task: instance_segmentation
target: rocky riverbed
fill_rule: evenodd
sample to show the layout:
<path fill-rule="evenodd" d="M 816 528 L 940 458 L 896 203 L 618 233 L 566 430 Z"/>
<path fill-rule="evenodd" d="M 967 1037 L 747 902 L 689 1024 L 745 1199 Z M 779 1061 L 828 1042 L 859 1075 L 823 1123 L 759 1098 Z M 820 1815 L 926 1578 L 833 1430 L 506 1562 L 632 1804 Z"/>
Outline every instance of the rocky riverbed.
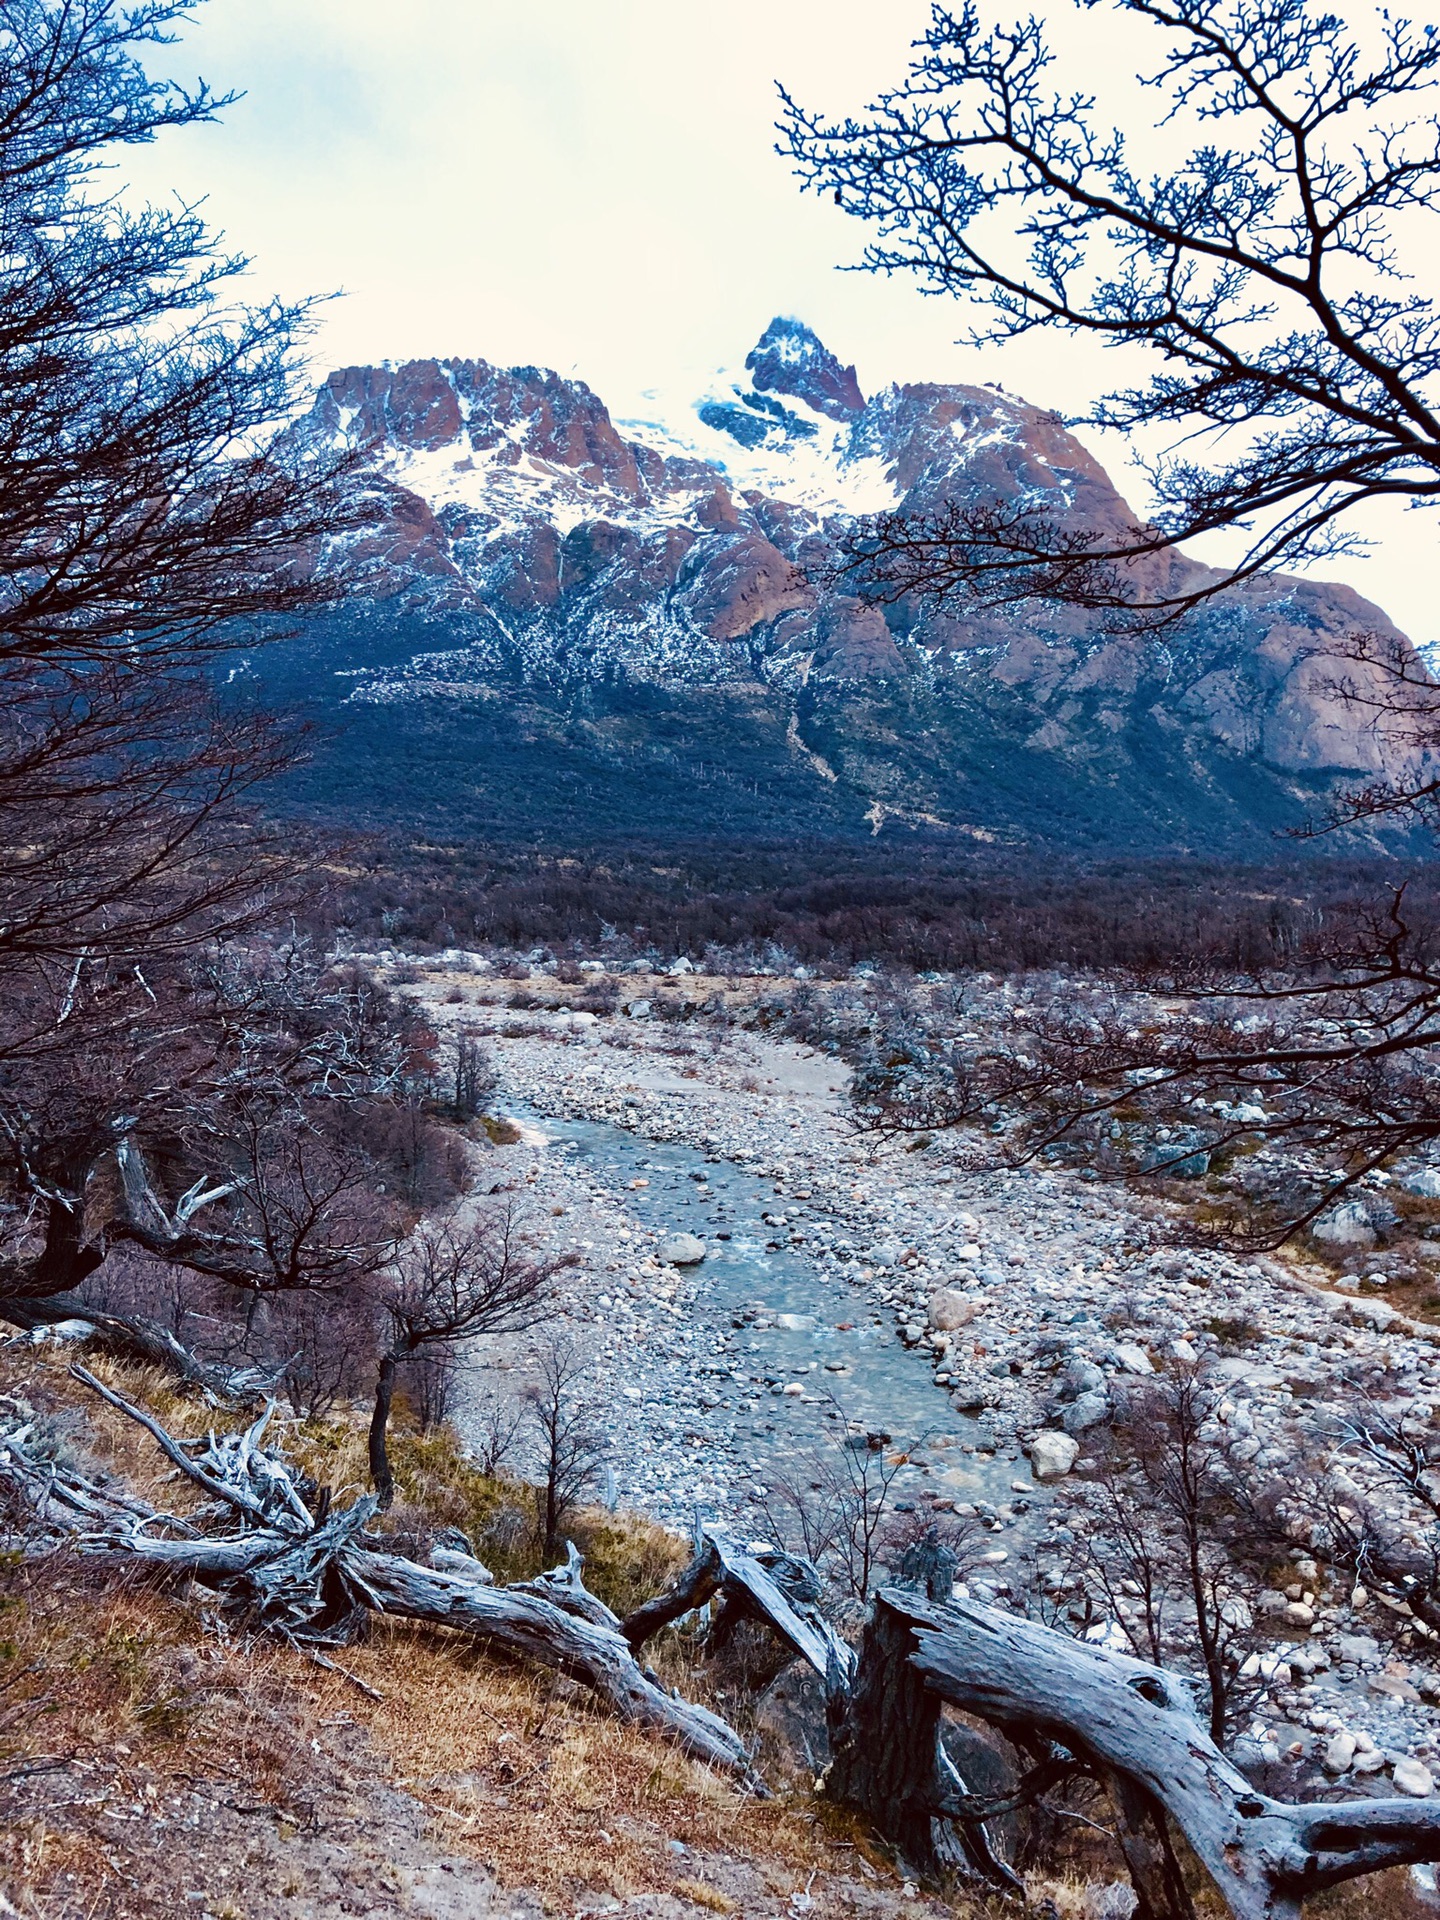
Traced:
<path fill-rule="evenodd" d="M 842 1066 L 823 1052 L 733 1029 L 648 1019 L 643 988 L 612 1016 L 506 1006 L 442 973 L 412 986 L 439 1023 L 479 1031 L 503 1076 L 499 1105 L 518 1120 L 520 1138 L 485 1157 L 485 1185 L 520 1190 L 580 1263 L 566 1277 L 561 1316 L 593 1355 L 591 1375 L 609 1426 L 613 1498 L 687 1528 L 697 1515 L 754 1525 L 764 1490 L 825 1446 L 879 1444 L 901 1462 L 893 1498 L 898 1511 L 968 1517 L 989 1536 L 967 1573 L 971 1590 L 1004 1603 L 1041 1592 L 1065 1603 L 1076 1489 L 1119 1384 L 1199 1362 L 1226 1386 L 1218 1411 L 1234 1457 L 1281 1468 L 1301 1426 L 1376 1406 L 1398 1427 L 1427 1428 L 1440 1401 L 1440 1355 L 1428 1332 L 1379 1301 L 1330 1289 L 1326 1272 L 1292 1258 L 1243 1259 L 1185 1244 L 1184 1222 L 1162 1204 L 1052 1169 L 965 1171 L 943 1140 L 914 1151 L 874 1147 L 852 1130 Z M 1439 1679 L 1428 1629 L 1347 1577 L 1327 1576 L 1301 1543 L 1247 1603 L 1268 1633 L 1249 1745 L 1255 1757 L 1346 1785 L 1428 1795 L 1440 1773 Z M 1396 1524 L 1434 1525 L 1358 1461 L 1350 1467 L 1359 1494 L 1396 1505 Z M 490 1377 L 520 1385 L 530 1364 L 524 1341 L 495 1344 Z M 702 1262 L 671 1243 L 680 1234 L 704 1243 Z"/>

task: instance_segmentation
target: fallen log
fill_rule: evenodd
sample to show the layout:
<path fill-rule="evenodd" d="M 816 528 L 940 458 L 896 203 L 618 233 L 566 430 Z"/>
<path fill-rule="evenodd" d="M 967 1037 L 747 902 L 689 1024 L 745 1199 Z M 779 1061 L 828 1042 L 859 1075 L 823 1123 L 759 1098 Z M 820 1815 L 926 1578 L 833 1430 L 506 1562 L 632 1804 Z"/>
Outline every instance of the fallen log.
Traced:
<path fill-rule="evenodd" d="M 154 1417 L 78 1365 L 71 1375 L 147 1431 L 170 1462 L 206 1494 L 235 1530 L 201 1534 L 186 1522 L 182 1539 L 151 1531 L 166 1518 L 134 1503 L 108 1502 L 67 1476 L 65 1501 L 52 1526 L 84 1553 L 141 1562 L 172 1576 L 188 1576 L 214 1588 L 253 1626 L 300 1645 L 341 1644 L 357 1636 L 369 1614 L 411 1619 L 447 1629 L 569 1676 L 591 1687 L 622 1719 L 672 1736 L 693 1756 L 737 1775 L 762 1792 L 743 1740 L 718 1715 L 673 1695 L 639 1665 L 613 1614 L 583 1587 L 581 1558 L 571 1547 L 564 1567 L 515 1588 L 497 1587 L 480 1564 L 427 1567 L 392 1552 L 367 1531 L 378 1509 L 373 1494 L 334 1510 L 324 1496 L 311 1507 L 292 1467 L 261 1445 L 270 1409 L 243 1434 L 186 1442 L 171 1436 Z M 32 1514 L 53 1496 L 53 1466 L 26 1446 L 23 1427 L 0 1436 L 0 1476 L 28 1489 L 25 1504 Z"/>
<path fill-rule="evenodd" d="M 73 1292 L 46 1296 L 0 1295 L 0 1319 L 21 1333 L 43 1338 L 47 1329 L 58 1329 L 120 1358 L 158 1365 L 218 1401 L 251 1405 L 275 1389 L 276 1373 L 252 1366 L 236 1366 L 205 1360 L 183 1344 L 170 1330 L 144 1317 L 97 1310 Z"/>
<path fill-rule="evenodd" d="M 891 1669 L 899 1655 L 929 1696 L 975 1714 L 1028 1750 L 1043 1742 L 1121 1789 L 1122 1839 L 1143 1906 L 1154 1915 L 1187 1910 L 1177 1870 L 1166 1863 L 1167 1817 L 1174 1822 L 1238 1920 L 1296 1920 L 1305 1897 L 1343 1881 L 1390 1867 L 1440 1860 L 1440 1805 L 1405 1798 L 1288 1805 L 1258 1792 L 1210 1739 L 1183 1680 L 1172 1674 L 1008 1613 L 964 1600 L 937 1605 L 906 1589 L 886 1588 L 877 1596 L 872 1629 Z M 843 1749 L 828 1790 L 883 1817 L 882 1793 L 896 1794 L 910 1843 L 922 1857 L 927 1744 L 909 1733 L 903 1714 L 919 1712 L 908 1681 L 884 1687 L 867 1639 L 861 1681 L 850 1695 L 838 1733 Z M 930 1803 L 931 1820 L 964 1819 L 964 1808 L 937 1786 Z M 1142 1832 L 1152 1814 L 1160 1821 L 1149 1841 Z"/>
<path fill-rule="evenodd" d="M 533 1592 L 483 1585 L 391 1555 L 359 1551 L 346 1555 L 346 1568 L 357 1575 L 376 1611 L 455 1630 L 583 1682 L 604 1698 L 622 1719 L 670 1734 L 694 1757 L 739 1774 L 757 1786 L 747 1749 L 735 1731 L 709 1710 L 671 1694 L 641 1669 L 618 1630 L 568 1611 Z"/>

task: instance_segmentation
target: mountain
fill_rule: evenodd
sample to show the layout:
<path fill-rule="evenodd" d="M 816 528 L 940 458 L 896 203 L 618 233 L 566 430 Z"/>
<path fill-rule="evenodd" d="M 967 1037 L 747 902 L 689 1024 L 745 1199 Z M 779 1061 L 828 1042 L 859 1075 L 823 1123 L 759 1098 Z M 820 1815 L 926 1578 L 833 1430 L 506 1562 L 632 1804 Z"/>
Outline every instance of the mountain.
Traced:
<path fill-rule="evenodd" d="M 454 359 L 333 372 L 294 431 L 304 444 L 359 448 L 374 519 L 322 557 L 346 582 L 344 610 L 256 663 L 256 671 L 317 711 L 333 737 L 306 775 L 305 804 L 358 817 L 486 837 L 860 835 L 898 829 L 1057 845 L 1235 848 L 1266 842 L 1340 782 L 1373 776 L 1399 748 L 1334 692 L 1323 648 L 1350 631 L 1395 632 L 1381 612 L 1345 587 L 1272 575 L 1211 602 L 1164 635 L 1116 637 L 1073 608 L 1004 612 L 867 605 L 829 572 L 839 538 L 865 513 L 970 498 L 1050 497 L 1091 526 L 1130 517 L 1111 480 L 1054 415 L 989 386 L 897 384 L 867 398 L 848 368 L 799 320 L 774 319 L 740 368 L 688 404 L 617 422 L 587 385 L 542 369 Z M 1168 574 L 1204 571 L 1175 553 L 1153 563 Z"/>

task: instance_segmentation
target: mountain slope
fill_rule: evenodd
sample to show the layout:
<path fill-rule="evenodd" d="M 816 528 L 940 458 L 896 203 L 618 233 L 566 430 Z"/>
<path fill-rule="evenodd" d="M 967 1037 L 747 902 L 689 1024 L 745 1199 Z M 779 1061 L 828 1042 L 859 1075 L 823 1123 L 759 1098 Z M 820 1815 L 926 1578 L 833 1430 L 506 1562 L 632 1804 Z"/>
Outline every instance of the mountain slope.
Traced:
<path fill-rule="evenodd" d="M 774 320 L 739 371 L 689 406 L 618 424 L 590 388 L 540 369 L 437 361 L 335 372 L 295 431 L 311 445 L 347 443 L 364 451 L 375 523 L 324 557 L 346 579 L 346 611 L 257 666 L 341 727 L 341 744 L 312 765 L 303 796 L 313 806 L 480 835 L 870 833 L 902 824 L 925 830 L 1068 844 L 1242 845 L 1298 818 L 1339 779 L 1373 776 L 1399 748 L 1335 696 L 1319 649 L 1355 629 L 1394 632 L 1382 613 L 1343 587 L 1274 576 L 1212 602 L 1165 637 L 1115 637 L 1069 608 L 1007 613 L 864 605 L 830 572 L 838 540 L 859 515 L 891 507 L 930 509 L 950 499 L 1052 496 L 1091 526 L 1129 515 L 1108 476 L 1052 415 L 990 387 L 901 385 L 865 399 L 855 378 L 801 322 Z M 1157 566 L 1201 572 L 1176 554 Z"/>

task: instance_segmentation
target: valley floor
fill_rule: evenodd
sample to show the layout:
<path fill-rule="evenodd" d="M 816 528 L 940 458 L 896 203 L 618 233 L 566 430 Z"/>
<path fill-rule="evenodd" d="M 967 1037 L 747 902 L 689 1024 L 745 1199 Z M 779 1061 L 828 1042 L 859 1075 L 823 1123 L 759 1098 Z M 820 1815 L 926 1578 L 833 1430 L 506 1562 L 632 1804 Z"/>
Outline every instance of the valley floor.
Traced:
<path fill-rule="evenodd" d="M 437 1020 L 479 1031 L 504 1076 L 500 1106 L 519 1117 L 523 1137 L 485 1159 L 490 1186 L 520 1188 L 581 1263 L 566 1279 L 565 1322 L 591 1352 L 620 1499 L 687 1531 L 697 1514 L 752 1526 L 777 1473 L 796 1479 L 813 1449 L 869 1425 L 864 1391 L 880 1380 L 891 1415 L 885 1429 L 909 1456 L 896 1487 L 899 1509 L 977 1517 L 994 1538 L 968 1585 L 982 1599 L 1042 1589 L 1061 1599 L 1070 1479 L 1034 1482 L 1026 1452 L 1036 1432 L 1058 1426 L 1057 1386 L 1078 1363 L 1102 1397 L 1118 1381 L 1200 1358 L 1227 1384 L 1222 1409 L 1237 1455 L 1263 1469 L 1286 1462 L 1301 1426 L 1376 1404 L 1392 1419 L 1430 1419 L 1440 1391 L 1436 1333 L 1375 1300 L 1331 1290 L 1329 1273 L 1293 1256 L 1243 1259 L 1185 1244 L 1184 1218 L 1161 1202 L 1050 1169 L 969 1171 L 944 1140 L 910 1152 L 857 1137 L 845 1108 L 845 1069 L 825 1054 L 753 1033 L 625 1016 L 577 1016 L 553 993 L 549 1010 L 508 1010 L 500 988 L 438 972 L 415 988 Z M 1298 1792 L 1331 1784 L 1339 1734 L 1356 1736 L 1344 1786 L 1427 1791 L 1440 1771 L 1440 1671 L 1423 1624 L 1396 1618 L 1348 1580 L 1316 1593 L 1300 1550 L 1301 1572 L 1251 1596 L 1285 1659 L 1249 1733 L 1253 1757 L 1287 1769 Z M 527 1377 L 527 1342 L 514 1340 L 489 1353 L 479 1391 Z M 965 1295 L 968 1323 L 946 1335 L 927 1325 L 927 1303 L 941 1286 Z M 661 1241 L 677 1231 L 701 1235 L 711 1252 L 703 1265 L 675 1266 L 660 1258 Z M 803 1269 L 823 1310 L 787 1316 L 784 1290 Z M 1088 1465 L 1081 1424 L 1077 1475 Z"/>

